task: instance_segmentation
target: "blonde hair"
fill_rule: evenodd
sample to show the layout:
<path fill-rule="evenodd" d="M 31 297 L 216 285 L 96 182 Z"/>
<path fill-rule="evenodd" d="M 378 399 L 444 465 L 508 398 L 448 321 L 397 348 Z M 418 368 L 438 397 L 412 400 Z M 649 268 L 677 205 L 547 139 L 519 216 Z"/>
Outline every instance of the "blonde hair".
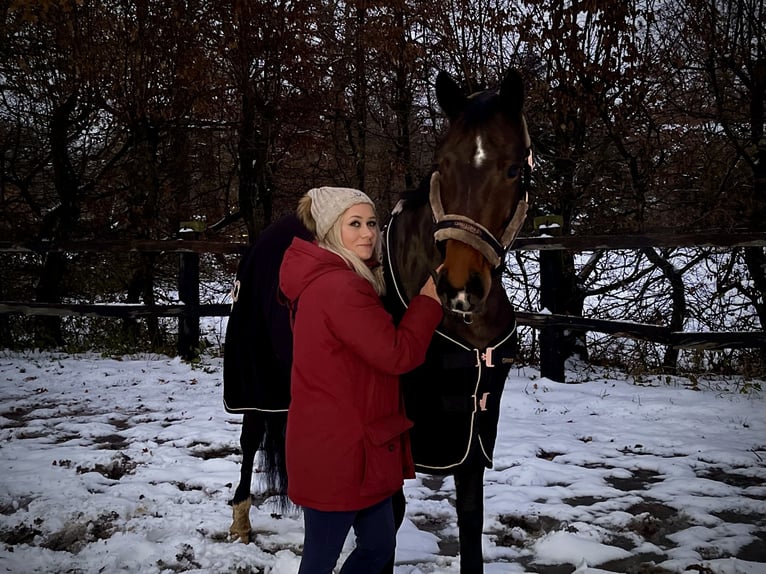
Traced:
<path fill-rule="evenodd" d="M 301 221 L 317 240 L 319 246 L 334 253 L 343 259 L 351 269 L 370 283 L 379 296 L 384 295 L 386 291 L 382 263 L 382 230 L 378 227 L 371 265 L 360 258 L 357 254 L 343 246 L 341 233 L 342 225 L 342 214 L 336 219 L 331 228 L 322 240 L 317 237 L 317 225 L 311 214 L 312 198 L 305 194 L 300 200 L 296 212 Z"/>

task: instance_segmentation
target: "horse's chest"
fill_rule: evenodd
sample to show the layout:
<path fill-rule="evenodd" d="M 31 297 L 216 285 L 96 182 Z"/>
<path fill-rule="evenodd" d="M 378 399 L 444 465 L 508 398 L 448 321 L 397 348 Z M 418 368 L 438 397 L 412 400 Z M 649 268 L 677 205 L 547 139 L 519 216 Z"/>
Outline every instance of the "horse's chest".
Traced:
<path fill-rule="evenodd" d="M 429 350 L 425 364 L 402 377 L 402 384 L 408 416 L 416 423 L 411 432 L 414 459 L 418 470 L 425 472 L 449 472 L 459 465 L 476 464 L 491 466 L 503 388 L 516 350 L 516 338 L 514 332 L 493 348 L 481 350 L 466 348 L 437 332 Z"/>

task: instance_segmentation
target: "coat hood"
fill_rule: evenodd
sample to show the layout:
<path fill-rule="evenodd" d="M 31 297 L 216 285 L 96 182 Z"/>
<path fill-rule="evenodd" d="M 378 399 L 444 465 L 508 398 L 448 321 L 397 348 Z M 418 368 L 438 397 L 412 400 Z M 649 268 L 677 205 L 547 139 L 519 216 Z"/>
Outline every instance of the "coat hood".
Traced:
<path fill-rule="evenodd" d="M 299 238 L 295 238 L 285 253 L 280 269 L 280 289 L 292 305 L 301 295 L 308 285 L 318 278 L 328 273 L 351 270 L 348 265 L 339 255 L 320 247 L 316 243 L 303 240 Z"/>

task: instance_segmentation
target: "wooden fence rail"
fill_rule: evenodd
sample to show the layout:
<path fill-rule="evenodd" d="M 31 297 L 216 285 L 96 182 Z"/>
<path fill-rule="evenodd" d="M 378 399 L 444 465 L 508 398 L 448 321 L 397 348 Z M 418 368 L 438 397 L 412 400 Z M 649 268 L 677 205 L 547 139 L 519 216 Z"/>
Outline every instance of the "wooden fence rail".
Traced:
<path fill-rule="evenodd" d="M 540 329 L 547 327 L 571 328 L 654 342 L 684 349 L 720 350 L 727 348 L 753 348 L 766 347 L 766 333 L 753 331 L 709 332 L 675 332 L 663 326 L 629 322 L 594 319 L 567 315 L 546 314 L 516 311 L 517 324 Z M 202 304 L 195 306 L 181 305 L 103 304 L 66 304 L 28 303 L 0 301 L 0 314 L 48 316 L 67 316 L 74 315 L 96 317 L 129 318 L 135 319 L 152 316 L 163 317 L 187 317 L 193 319 L 203 317 L 227 317 L 231 308 L 231 304 Z"/>
<path fill-rule="evenodd" d="M 226 317 L 231 309 L 229 304 L 199 304 L 199 255 L 203 253 L 224 254 L 242 254 L 248 248 L 244 243 L 218 242 L 195 239 L 172 240 L 111 240 L 51 242 L 0 242 L 0 253 L 93 252 L 132 252 L 179 253 L 179 296 L 183 304 L 159 305 L 124 304 L 56 304 L 8 301 L 0 301 L 0 314 L 58 316 L 77 315 L 120 318 L 159 317 L 177 317 L 179 321 L 178 354 L 185 357 L 193 356 L 199 344 L 199 317 Z M 766 348 L 766 332 L 674 332 L 666 327 L 625 321 L 611 321 L 556 314 L 523 312 L 519 311 L 516 316 L 519 324 L 541 330 L 571 328 L 645 340 L 684 349 Z M 637 249 L 651 247 L 766 247 L 766 232 L 749 232 L 727 233 L 712 232 L 683 234 L 658 234 L 582 237 L 574 236 L 517 238 L 513 250 L 549 252 L 556 250 L 590 251 L 604 249 Z M 541 283 L 547 280 L 541 276 Z"/>
<path fill-rule="evenodd" d="M 760 331 L 696 332 L 684 331 L 686 332 L 673 331 L 664 326 L 622 321 L 600 320 L 568 315 L 544 314 L 516 311 L 518 324 L 540 329 L 547 327 L 566 328 L 597 332 L 658 343 L 682 349 L 720 350 L 728 348 L 766 348 L 766 332 Z"/>
<path fill-rule="evenodd" d="M 183 305 L 179 304 L 159 305 L 127 304 L 55 304 L 28 302 L 16 302 L 0 301 L 0 314 L 32 315 L 41 316 L 64 316 L 75 315 L 97 317 L 129 318 L 134 319 L 152 316 L 161 317 L 179 317 L 187 315 L 192 315 L 198 317 L 217 317 L 228 316 L 231 304 L 215 304 Z"/>
<path fill-rule="evenodd" d="M 719 247 L 723 248 L 740 247 L 766 247 L 766 232 L 720 232 L 712 231 L 704 233 L 666 234 L 662 233 L 635 235 L 581 236 L 558 236 L 517 238 L 514 242 L 512 250 L 532 250 L 536 251 L 561 250 L 584 251 L 634 249 L 653 247 Z"/>

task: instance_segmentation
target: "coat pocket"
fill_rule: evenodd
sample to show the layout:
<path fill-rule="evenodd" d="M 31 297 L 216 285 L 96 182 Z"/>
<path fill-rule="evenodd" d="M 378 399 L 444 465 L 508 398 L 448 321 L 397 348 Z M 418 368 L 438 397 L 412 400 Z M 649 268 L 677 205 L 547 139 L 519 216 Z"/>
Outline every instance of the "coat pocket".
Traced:
<path fill-rule="evenodd" d="M 387 416 L 365 425 L 364 450 L 365 460 L 363 481 L 361 487 L 361 494 L 365 496 L 384 496 L 391 495 L 402 486 L 404 477 L 403 472 L 404 465 L 403 440 L 402 434 L 414 425 L 411 421 L 402 415 Z"/>

